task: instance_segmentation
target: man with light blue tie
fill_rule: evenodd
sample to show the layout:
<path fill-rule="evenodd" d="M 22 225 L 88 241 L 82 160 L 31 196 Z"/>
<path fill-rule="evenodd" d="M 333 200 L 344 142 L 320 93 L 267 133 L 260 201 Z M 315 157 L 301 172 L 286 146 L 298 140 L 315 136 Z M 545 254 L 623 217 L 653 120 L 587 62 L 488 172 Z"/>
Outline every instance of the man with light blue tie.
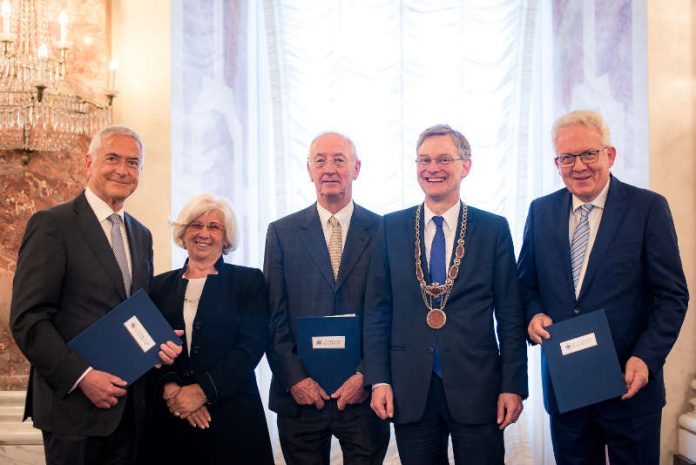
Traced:
<path fill-rule="evenodd" d="M 667 201 L 661 195 L 623 183 L 609 173 L 617 154 L 611 143 L 609 129 L 600 114 L 586 109 L 562 115 L 554 124 L 552 136 L 556 154 L 555 162 L 566 188 L 531 202 L 518 267 L 521 293 L 527 317 L 529 338 L 536 344 L 551 337 L 546 327 L 556 322 L 599 309 L 605 309 L 627 390 L 623 396 L 561 414 L 558 410 L 545 358 L 542 351 L 542 377 L 545 407 L 550 416 L 551 434 L 557 465 L 605 465 L 605 447 L 612 465 L 657 465 L 659 461 L 661 411 L 665 401 L 662 366 L 677 337 L 687 308 L 688 292 L 679 254 L 676 233 Z"/>
<path fill-rule="evenodd" d="M 471 465 L 502 465 L 504 458 L 503 429 L 518 419 L 527 390 L 527 372 L 524 321 L 519 295 L 512 241 L 507 221 L 502 217 L 469 206 L 460 200 L 460 185 L 471 169 L 471 148 L 465 136 L 446 125 L 437 125 L 425 130 L 418 139 L 416 164 L 418 181 L 426 197 L 422 205 L 385 215 L 378 236 L 378 246 L 371 263 L 366 296 L 364 334 L 365 383 L 373 386 L 371 406 L 380 418 L 393 419 L 400 458 L 404 465 L 439 465 L 448 463 L 448 439 L 452 438 L 455 463 Z"/>

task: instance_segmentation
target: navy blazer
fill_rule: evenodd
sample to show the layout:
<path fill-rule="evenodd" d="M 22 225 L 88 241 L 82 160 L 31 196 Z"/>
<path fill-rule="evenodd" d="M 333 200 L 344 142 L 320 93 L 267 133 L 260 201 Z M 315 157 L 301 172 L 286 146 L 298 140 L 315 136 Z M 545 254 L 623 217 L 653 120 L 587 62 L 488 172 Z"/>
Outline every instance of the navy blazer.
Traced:
<path fill-rule="evenodd" d="M 35 426 L 45 431 L 86 436 L 105 436 L 111 434 L 119 424 L 126 402 L 122 400 L 112 409 L 97 409 L 79 388 L 68 392 L 89 365 L 83 358 L 68 348 L 66 343 L 127 298 L 121 272 L 107 238 L 83 192 L 74 200 L 34 214 L 28 222 L 20 250 L 13 288 L 10 323 L 14 338 L 32 366 L 27 391 L 25 418 L 32 415 Z M 132 293 L 141 288 L 148 290 L 152 274 L 152 239 L 149 231 L 130 215 L 124 214 L 132 265 Z M 134 402 L 138 428 L 143 423 L 145 395 L 144 382 L 138 381 L 128 388 Z"/>
<path fill-rule="evenodd" d="M 502 217 L 469 206 L 465 245 L 466 251 L 461 263 L 459 273 L 445 308 L 447 319 L 445 326 L 436 331 L 426 325 L 426 309 L 415 273 L 414 247 L 416 207 L 385 215 L 380 229 L 378 247 L 371 265 L 367 292 L 364 333 L 365 383 L 391 383 L 394 393 L 395 423 L 417 422 L 424 413 L 432 372 L 434 347 L 439 343 L 444 388 L 450 413 L 456 421 L 466 423 L 496 422 L 498 395 L 504 392 L 527 396 L 527 366 L 524 317 L 519 297 L 513 246 L 507 221 Z M 424 249 L 421 254 L 423 271 L 428 271 Z"/>
<path fill-rule="evenodd" d="M 288 391 L 295 384 L 307 376 L 295 346 L 295 318 L 299 316 L 320 316 L 354 313 L 359 316 L 363 315 L 366 279 L 380 216 L 355 204 L 343 252 L 338 278 L 334 281 L 328 249 L 316 205 L 307 208 L 271 223 L 267 232 L 264 268 L 271 312 L 270 331 L 270 344 L 266 354 L 273 373 L 269 399 L 269 408 L 280 414 L 290 416 L 297 415 L 299 408 Z M 359 365 L 356 370 L 363 370 Z"/>
<path fill-rule="evenodd" d="M 575 297 L 570 261 L 569 218 L 572 206 L 572 194 L 565 188 L 533 201 L 529 210 L 518 267 L 522 297 L 528 323 L 537 313 L 546 313 L 554 322 L 565 320 L 578 314 L 604 308 L 606 312 L 622 369 L 630 356 L 637 356 L 647 364 L 650 372 L 649 383 L 631 399 L 622 402 L 619 397 L 598 405 L 607 415 L 619 418 L 653 412 L 665 405 L 664 385 L 662 372 L 663 364 L 677 337 L 687 309 L 688 292 L 680 258 L 674 225 L 667 201 L 661 195 L 623 183 L 612 176 L 601 221 L 590 256 L 579 297 Z M 546 410 L 553 415 L 558 411 L 542 350 L 542 380 Z"/>

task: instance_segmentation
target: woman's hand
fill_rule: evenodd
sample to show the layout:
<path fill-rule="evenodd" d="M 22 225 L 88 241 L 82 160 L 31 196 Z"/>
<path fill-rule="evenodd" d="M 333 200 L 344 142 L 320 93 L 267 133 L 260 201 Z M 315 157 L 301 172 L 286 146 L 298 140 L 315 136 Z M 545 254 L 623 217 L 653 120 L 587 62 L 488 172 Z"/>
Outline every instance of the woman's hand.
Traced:
<path fill-rule="evenodd" d="M 205 405 L 198 410 L 189 415 L 186 419 L 192 427 L 196 428 L 205 429 L 209 428 L 210 423 L 212 419 L 210 413 Z"/>
<path fill-rule="evenodd" d="M 186 419 L 193 413 L 200 409 L 205 403 L 207 399 L 200 385 L 196 384 L 183 386 L 172 396 L 167 399 L 167 405 L 170 411 L 176 416 Z"/>

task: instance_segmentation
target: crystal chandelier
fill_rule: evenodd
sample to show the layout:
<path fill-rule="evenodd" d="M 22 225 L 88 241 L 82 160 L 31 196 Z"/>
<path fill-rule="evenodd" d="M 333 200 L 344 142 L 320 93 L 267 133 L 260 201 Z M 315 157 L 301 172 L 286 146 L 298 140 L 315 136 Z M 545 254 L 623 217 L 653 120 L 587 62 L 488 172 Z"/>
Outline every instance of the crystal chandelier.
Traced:
<path fill-rule="evenodd" d="M 26 151 L 56 151 L 68 149 L 79 136 L 90 136 L 98 130 L 111 122 L 111 106 L 114 95 L 112 80 L 103 103 L 91 101 L 77 94 L 65 81 L 65 65 L 70 45 L 67 39 L 67 17 L 63 11 L 59 17 L 60 39 L 52 43 L 46 18 L 46 0 L 0 0 L 2 4 L 2 31 L 0 35 L 0 149 L 14 149 Z M 115 73 L 111 71 L 111 80 Z M 48 52 L 54 50 L 53 56 Z"/>

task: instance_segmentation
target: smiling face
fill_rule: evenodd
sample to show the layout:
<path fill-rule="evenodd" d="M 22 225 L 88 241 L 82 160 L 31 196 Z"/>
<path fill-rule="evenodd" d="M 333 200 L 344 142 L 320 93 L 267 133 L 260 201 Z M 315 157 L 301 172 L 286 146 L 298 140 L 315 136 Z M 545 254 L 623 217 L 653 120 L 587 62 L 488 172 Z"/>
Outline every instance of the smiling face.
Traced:
<path fill-rule="evenodd" d="M 122 135 L 112 135 L 105 139 L 96 154 L 87 154 L 86 163 L 89 179 L 87 185 L 97 196 L 108 204 L 115 211 L 120 210 L 123 206 L 125 199 L 131 195 L 137 188 L 142 167 L 142 155 L 140 147 L 137 141 L 130 137 Z"/>
<path fill-rule="evenodd" d="M 201 264 L 209 265 L 218 260 L 222 253 L 225 237 L 225 223 L 223 213 L 219 210 L 210 210 L 190 222 L 185 231 L 183 240 L 190 261 Z M 217 227 L 209 228 L 208 225 L 217 225 Z"/>
<path fill-rule="evenodd" d="M 320 205 L 333 213 L 337 212 L 348 204 L 352 197 L 352 182 L 358 177 L 360 170 L 360 164 L 346 139 L 339 134 L 333 133 L 328 133 L 317 138 L 311 146 L 309 159 L 307 165 L 309 175 L 316 188 L 317 200 Z"/>
<path fill-rule="evenodd" d="M 614 163 L 616 155 L 616 149 L 610 146 L 601 150 L 597 161 L 587 164 L 579 157 L 575 157 L 575 161 L 572 166 L 564 167 L 557 165 L 560 174 L 568 190 L 584 202 L 589 202 L 595 199 L 609 181 L 610 170 Z M 577 124 L 559 128 L 556 135 L 555 146 L 557 154 L 577 154 L 590 149 L 595 149 L 604 147 L 600 131 L 594 127 Z"/>
<path fill-rule="evenodd" d="M 459 154 L 456 146 L 450 135 L 439 135 L 426 138 L 418 148 L 417 154 L 418 158 L 427 157 L 433 161 L 429 164 L 424 166 L 417 164 L 417 173 L 418 181 L 426 196 L 426 203 L 431 210 L 436 213 L 442 213 L 459 201 L 460 197 L 460 186 L 463 178 L 467 176 L 471 166 L 471 159 L 458 160 Z M 454 159 L 451 163 L 444 165 L 439 165 L 433 160 L 441 157 L 450 157 Z"/>

